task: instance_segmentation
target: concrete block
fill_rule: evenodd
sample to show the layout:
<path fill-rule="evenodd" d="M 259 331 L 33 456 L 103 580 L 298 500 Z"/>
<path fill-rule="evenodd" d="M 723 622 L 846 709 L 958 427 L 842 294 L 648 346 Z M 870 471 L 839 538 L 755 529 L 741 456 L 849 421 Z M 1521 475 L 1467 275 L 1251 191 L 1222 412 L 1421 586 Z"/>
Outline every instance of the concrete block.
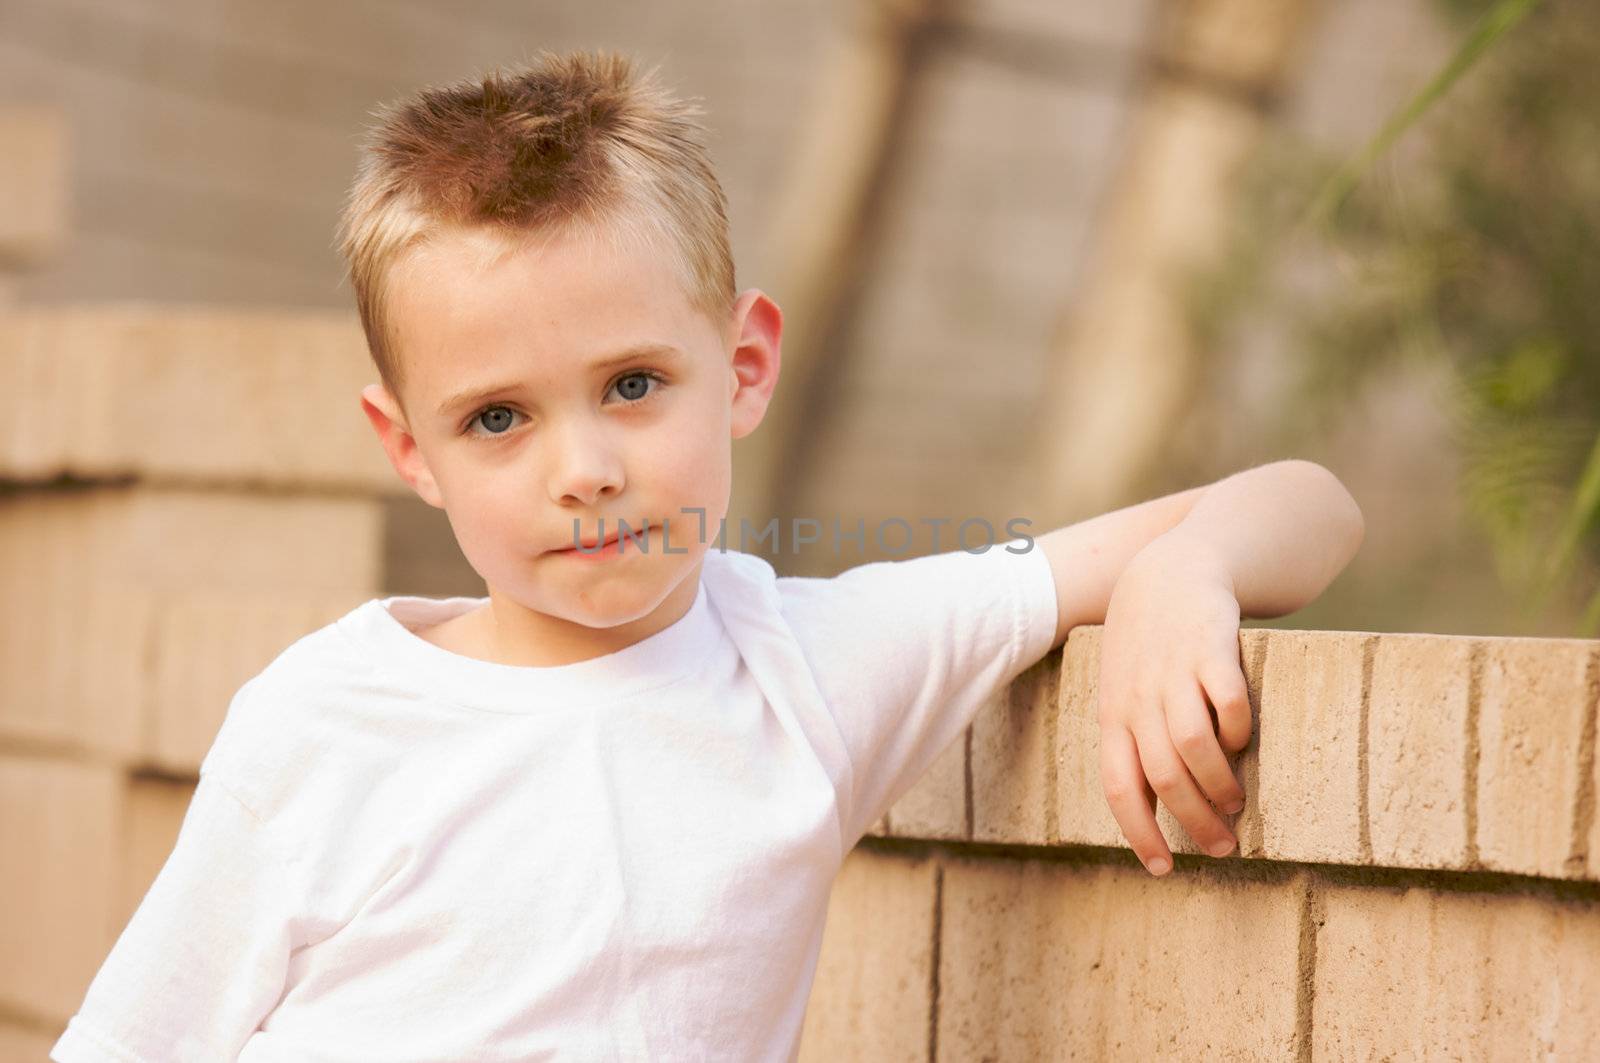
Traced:
<path fill-rule="evenodd" d="M 1126 841 L 1106 801 L 1099 762 L 1098 679 L 1103 625 L 1086 625 L 1073 628 L 1062 651 L 1056 741 L 1057 839 L 1060 843 L 1126 847 Z"/>
<path fill-rule="evenodd" d="M 893 837 L 950 840 L 965 839 L 967 835 L 966 818 L 966 753 L 968 732 L 964 731 L 939 754 L 913 786 L 894 803 L 886 814 Z"/>
<path fill-rule="evenodd" d="M 1230 876 L 1179 871 L 1157 880 L 1136 866 L 1074 866 L 1042 862 L 949 860 L 944 868 L 938 1012 L 938 1059 L 1296 1059 L 1296 992 L 1304 885 L 1292 878 L 1282 883 L 1235 881 Z"/>
<path fill-rule="evenodd" d="M 0 590 L 8 601 L 27 604 L 0 642 L 0 734 L 41 742 L 67 742 L 112 760 L 129 760 L 139 749 L 141 721 L 138 705 L 147 674 L 147 597 L 108 577 L 98 562 L 105 550 L 104 494 L 90 491 L 19 493 L 0 500 Z"/>
<path fill-rule="evenodd" d="M 33 480 L 71 473 L 90 480 L 133 475 L 202 481 L 313 484 L 393 494 L 410 492 L 393 471 L 359 406 L 359 391 L 375 378 L 354 313 L 306 310 L 284 311 L 113 303 L 88 305 L 50 304 L 20 308 L 0 321 L 0 391 L 12 390 L 19 417 L 0 438 L 0 474 Z"/>
<path fill-rule="evenodd" d="M 150 756 L 176 770 L 193 770 L 237 687 L 298 638 L 377 594 L 382 558 L 382 504 L 378 499 L 244 494 L 165 489 L 104 487 L 89 490 L 25 492 L 0 501 L 0 587 L 31 606 L 31 617 L 0 644 L 0 734 L 71 744 L 126 763 Z"/>
<path fill-rule="evenodd" d="M 1477 848 L 1479 861 L 1485 868 L 1551 877 L 1582 873 L 1584 869 L 1569 863 L 1576 837 L 1574 820 L 1583 784 L 1583 734 L 1600 692 L 1600 654 L 1593 640 L 1563 639 L 1482 639 L 1482 666 L 1478 713 Z"/>
<path fill-rule="evenodd" d="M 7 1012 L 23 1012 L 64 1023 L 76 1009 L 121 929 L 116 922 L 124 787 L 122 772 L 112 767 L 51 758 L 0 755 L 0 853 L 6 854 L 7 870 L 0 880 L 0 1001 Z"/>
<path fill-rule="evenodd" d="M 1273 859 L 1337 863 L 1363 863 L 1361 828 L 1362 793 L 1361 734 L 1363 704 L 1363 659 L 1378 636 L 1344 632 L 1273 631 L 1267 642 L 1256 762 L 1258 771 L 1255 792 L 1246 798 L 1255 801 L 1262 825 L 1262 855 Z"/>
<path fill-rule="evenodd" d="M 0 269 L 23 269 L 46 264 L 61 251 L 69 229 L 69 141 L 66 116 L 55 106 L 20 104 L 0 105 L 0 153 L 7 161 L 0 169 Z"/>
<path fill-rule="evenodd" d="M 1600 1033 L 1600 905 L 1528 895 L 1344 886 L 1327 888 L 1321 895 L 1323 912 L 1316 933 L 1312 1059 L 1420 1059 L 1442 1056 L 1465 1059 L 1588 1059 Z"/>
<path fill-rule="evenodd" d="M 973 840 L 1042 845 L 1050 843 L 1046 828 L 1053 810 L 1055 757 L 1054 734 L 1059 716 L 1062 653 L 1051 652 L 1026 670 L 980 710 L 972 725 Z"/>
<path fill-rule="evenodd" d="M 1384 867 L 1461 868 L 1468 866 L 1467 796 L 1465 782 L 1469 752 L 1467 729 L 1472 640 L 1460 637 L 1412 634 L 1384 634 L 1375 649 L 1368 710 L 1368 801 L 1373 860 Z"/>
<path fill-rule="evenodd" d="M 922 1061 L 928 1058 L 937 866 L 932 858 L 882 854 L 859 847 L 846 856 L 832 889 L 821 951 L 804 1022 L 799 1058 L 802 1062 L 850 1059 Z"/>
<path fill-rule="evenodd" d="M 273 589 L 311 594 L 364 593 L 377 586 L 382 564 L 382 506 L 378 500 L 362 496 L 284 495 L 197 489 L 148 488 L 103 495 L 120 510 L 113 519 L 120 522 L 108 549 L 112 564 L 138 564 L 138 570 L 123 570 L 123 576 L 145 586 L 172 591 L 203 585 L 218 590 L 260 591 Z"/>

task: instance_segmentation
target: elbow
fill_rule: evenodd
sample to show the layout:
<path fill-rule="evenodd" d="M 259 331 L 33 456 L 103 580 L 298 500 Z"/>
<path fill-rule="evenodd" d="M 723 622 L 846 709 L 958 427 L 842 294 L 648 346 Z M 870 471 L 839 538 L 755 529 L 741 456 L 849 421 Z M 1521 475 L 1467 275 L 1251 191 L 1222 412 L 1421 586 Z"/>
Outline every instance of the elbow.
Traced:
<path fill-rule="evenodd" d="M 1303 459 L 1291 459 L 1284 464 L 1299 467 L 1322 483 L 1329 495 L 1337 520 L 1345 530 L 1344 538 L 1346 549 L 1338 568 L 1342 569 L 1355 556 L 1364 541 L 1365 533 L 1364 515 L 1358 502 L 1341 480 L 1330 470 L 1318 463 Z"/>

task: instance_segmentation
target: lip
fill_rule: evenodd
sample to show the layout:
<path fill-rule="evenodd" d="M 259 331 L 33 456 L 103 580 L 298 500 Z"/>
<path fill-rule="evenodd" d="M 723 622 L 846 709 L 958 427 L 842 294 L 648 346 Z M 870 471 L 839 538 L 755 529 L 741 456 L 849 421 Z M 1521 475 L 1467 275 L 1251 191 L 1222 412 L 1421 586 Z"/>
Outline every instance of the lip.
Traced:
<path fill-rule="evenodd" d="M 596 559 L 619 556 L 621 552 L 621 534 L 619 529 L 603 541 L 596 539 L 579 541 L 584 549 L 579 549 L 575 545 L 549 551 L 554 554 L 582 559 Z M 640 532 L 647 535 L 651 529 L 647 524 Z M 635 542 L 634 549 L 642 552 L 643 547 Z M 630 533 L 630 540 L 638 537 Z"/>
<path fill-rule="evenodd" d="M 619 535 L 613 535 L 604 540 L 603 544 L 598 540 L 580 540 L 582 547 L 586 550 L 592 550 L 601 545 L 609 545 L 616 542 L 620 537 Z M 563 548 L 557 552 L 577 551 L 577 546 Z"/>

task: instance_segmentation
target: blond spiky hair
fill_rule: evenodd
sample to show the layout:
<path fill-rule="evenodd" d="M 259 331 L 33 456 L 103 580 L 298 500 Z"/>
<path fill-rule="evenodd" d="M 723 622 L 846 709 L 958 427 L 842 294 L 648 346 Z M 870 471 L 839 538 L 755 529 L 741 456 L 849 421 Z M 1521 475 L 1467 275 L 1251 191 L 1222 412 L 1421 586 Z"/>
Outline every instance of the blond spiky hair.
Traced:
<path fill-rule="evenodd" d="M 389 320 L 389 276 L 405 252 L 437 233 L 463 227 L 487 230 L 504 239 L 507 251 L 526 246 L 528 238 L 578 226 L 614 239 L 623 234 L 669 255 L 692 304 L 720 322 L 734 304 L 735 284 L 724 196 L 706 151 L 700 107 L 672 96 L 655 82 L 655 69 L 636 79 L 629 59 L 614 52 L 541 53 L 523 69 L 426 88 L 376 112 L 341 219 L 338 240 L 373 359 L 384 383 L 398 397 L 403 374 Z"/>

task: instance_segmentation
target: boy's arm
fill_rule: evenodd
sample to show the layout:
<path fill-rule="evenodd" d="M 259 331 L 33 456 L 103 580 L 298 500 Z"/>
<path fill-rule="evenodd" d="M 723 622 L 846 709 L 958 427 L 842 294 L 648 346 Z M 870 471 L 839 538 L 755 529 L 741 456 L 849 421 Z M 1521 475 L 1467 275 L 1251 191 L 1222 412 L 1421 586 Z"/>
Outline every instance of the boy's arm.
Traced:
<path fill-rule="evenodd" d="M 1217 811 L 1230 815 L 1242 810 L 1245 794 L 1226 757 L 1246 747 L 1252 730 L 1251 708 L 1239 657 L 1240 616 L 1279 616 L 1296 610 L 1319 595 L 1353 556 L 1365 535 L 1360 507 L 1331 472 L 1309 461 L 1289 460 L 1249 469 L 1201 489 L 1122 510 L 1041 537 L 1056 583 L 1059 609 L 1057 639 L 1079 623 L 1105 623 L 1098 688 L 1101 774 L 1108 803 L 1129 843 L 1152 874 L 1163 875 L 1173 864 L 1154 812 L 1158 796 L 1192 837 L 1214 856 L 1225 856 L 1238 843 Z"/>
<path fill-rule="evenodd" d="M 1230 575 L 1242 615 L 1259 619 L 1287 615 L 1315 599 L 1352 556 L 1365 534 L 1360 509 L 1332 472 L 1312 462 L 1292 458 L 1245 470 L 1218 481 L 1119 509 L 1038 536 L 1038 543 L 1051 564 L 1060 615 L 1052 649 L 1061 646 L 1073 626 L 1104 623 L 1112 593 L 1129 562 L 1156 539 L 1172 531 L 1215 555 Z M 1314 526 L 1310 542 L 1297 534 L 1292 543 L 1259 520 L 1260 515 L 1277 510 L 1320 511 L 1339 513 L 1343 519 Z"/>
<path fill-rule="evenodd" d="M 290 884 L 281 850 L 269 843 L 263 824 L 213 775 L 202 772 L 173 850 L 93 979 L 80 1006 L 48 1055 L 58 1063 L 111 1063 L 130 1060 L 234 1060 L 284 992 L 293 940 Z"/>
<path fill-rule="evenodd" d="M 1200 486 L 1122 508 L 1039 535 L 1037 541 L 1049 561 L 1054 580 L 1059 617 L 1051 649 L 1061 647 L 1073 626 L 1103 623 L 1111 595 L 1124 568 L 1144 547 L 1184 519 L 1207 486 Z"/>

